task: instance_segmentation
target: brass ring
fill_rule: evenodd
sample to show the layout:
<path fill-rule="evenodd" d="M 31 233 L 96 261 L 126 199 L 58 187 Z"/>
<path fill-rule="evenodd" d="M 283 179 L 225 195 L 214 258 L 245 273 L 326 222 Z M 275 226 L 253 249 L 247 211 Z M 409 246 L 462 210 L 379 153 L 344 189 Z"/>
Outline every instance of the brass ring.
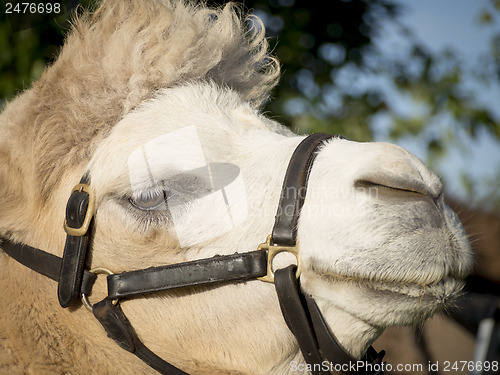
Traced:
<path fill-rule="evenodd" d="M 301 261 L 300 257 L 298 253 L 298 249 L 297 244 L 294 246 L 282 246 L 273 244 L 271 239 L 271 235 L 268 235 L 265 243 L 263 243 L 258 246 L 258 250 L 263 250 L 267 251 L 267 274 L 264 276 L 256 278 L 261 281 L 273 283 L 274 281 L 273 260 L 276 255 L 282 252 L 286 252 L 290 253 L 294 255 L 297 261 L 296 278 L 298 279 L 301 273 Z"/>
<path fill-rule="evenodd" d="M 101 267 L 92 268 L 89 272 L 96 274 L 101 274 L 111 275 L 115 274 L 108 269 Z M 81 293 L 81 300 L 83 304 L 88 311 L 93 312 L 93 306 L 89 301 L 87 296 L 85 293 Z M 115 305 L 118 303 L 118 299 L 114 299 L 116 300 L 112 300 L 113 305 Z"/>

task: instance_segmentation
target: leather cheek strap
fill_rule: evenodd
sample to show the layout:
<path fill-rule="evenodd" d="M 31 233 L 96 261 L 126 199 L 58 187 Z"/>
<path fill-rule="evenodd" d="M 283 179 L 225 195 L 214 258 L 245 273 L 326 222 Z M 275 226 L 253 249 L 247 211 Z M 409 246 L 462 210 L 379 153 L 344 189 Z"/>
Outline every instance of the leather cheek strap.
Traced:
<path fill-rule="evenodd" d="M 69 306 L 75 300 L 80 296 L 80 291 L 89 241 L 89 235 L 90 229 L 87 229 L 83 235 L 74 235 L 68 234 L 66 240 L 60 271 L 58 283 L 58 297 L 60 305 L 64 308 Z M 90 197 L 88 192 L 80 190 L 74 190 L 68 201 L 66 209 L 66 224 L 69 229 L 80 228 L 84 225 L 85 218 L 89 215 L 88 210 L 93 208 L 89 207 Z M 86 184 L 89 178 L 85 175 L 79 183 Z"/>
<path fill-rule="evenodd" d="M 287 325 L 296 338 L 305 361 L 310 365 L 313 370 L 311 371 L 312 375 L 325 375 L 330 373 L 320 370 L 316 370 L 314 365 L 322 363 L 323 359 L 320 353 L 317 341 L 306 311 L 303 307 L 304 305 L 296 278 L 295 274 L 296 270 L 296 266 L 292 265 L 285 268 L 276 270 L 274 282 L 277 294 L 284 319 Z"/>

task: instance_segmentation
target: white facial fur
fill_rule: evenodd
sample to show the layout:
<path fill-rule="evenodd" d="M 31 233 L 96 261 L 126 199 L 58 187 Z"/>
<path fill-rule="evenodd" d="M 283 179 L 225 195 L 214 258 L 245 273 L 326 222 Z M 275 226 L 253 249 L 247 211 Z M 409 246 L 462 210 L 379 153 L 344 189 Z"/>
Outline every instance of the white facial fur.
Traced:
<path fill-rule="evenodd" d="M 292 152 L 303 137 L 298 137 L 258 114 L 234 95 L 210 85 L 191 85 L 166 91 L 122 120 L 94 154 L 90 168 L 93 186 L 97 193 L 98 207 L 93 253 L 94 263 L 119 271 L 253 250 L 271 231 L 285 169 Z M 463 229 L 452 211 L 444 204 L 441 183 L 417 158 L 397 146 L 378 143 L 358 143 L 334 138 L 322 148 L 313 165 L 298 229 L 299 251 L 303 263 L 302 284 L 305 291 L 313 295 L 334 332 L 345 347 L 355 355 L 359 355 L 387 325 L 416 323 L 445 304 L 460 290 L 460 281 L 471 269 L 470 249 Z M 211 218 L 226 215 L 225 207 L 214 208 L 209 205 L 190 212 L 189 225 L 184 235 L 192 239 L 189 246 L 180 246 L 171 217 L 160 214 L 149 220 L 142 219 L 149 214 L 131 206 L 127 198 L 133 197 L 128 160 L 134 151 L 156 138 L 187 127 L 195 127 L 206 163 L 231 163 L 239 168 L 243 184 L 239 204 L 247 209 L 243 219 L 229 229 Z M 221 289 L 233 294 L 232 314 L 259 314 L 264 298 L 274 299 L 272 312 L 279 315 L 272 285 L 256 281 Z M 150 322 L 161 332 L 175 332 L 176 326 L 162 329 L 170 313 L 160 299 L 144 304 L 156 312 Z M 207 308 L 204 319 L 237 319 L 215 298 L 221 291 L 206 291 L 207 301 L 213 300 L 214 306 Z M 168 169 L 184 170 L 185 156 L 175 161 L 175 151 L 167 149 L 165 180 L 173 174 Z M 142 301 L 130 301 L 130 314 L 143 315 Z M 278 328 L 265 327 L 262 331 L 269 335 L 287 331 L 282 323 Z M 227 332 L 217 330 L 211 333 L 223 342 Z M 250 334 L 247 340 L 260 340 Z M 192 154 L 200 155 L 197 145 Z M 178 322 L 179 328 L 190 322 Z M 156 159 L 162 155 L 157 148 Z"/>

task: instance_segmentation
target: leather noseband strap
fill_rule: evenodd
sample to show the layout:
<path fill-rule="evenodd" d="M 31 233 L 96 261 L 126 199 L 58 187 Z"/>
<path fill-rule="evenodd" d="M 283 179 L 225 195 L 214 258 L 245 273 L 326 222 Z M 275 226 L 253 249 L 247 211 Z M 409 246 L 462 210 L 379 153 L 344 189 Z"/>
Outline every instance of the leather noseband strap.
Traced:
<path fill-rule="evenodd" d="M 310 366 L 314 375 L 330 374 L 319 365 L 325 360 L 349 369 L 357 360 L 344 350 L 330 331 L 327 324 L 312 297 L 300 291 L 300 284 L 296 278 L 296 266 L 290 266 L 276 271 L 274 277 L 274 282 L 284 318 L 288 326 L 296 338 L 304 358 Z M 294 247 L 297 241 L 297 229 L 300 212 L 306 196 L 309 174 L 319 146 L 329 139 L 342 137 L 319 133 L 306 137 L 296 148 L 290 160 L 283 183 L 280 200 L 271 239 L 275 245 Z M 384 352 L 378 354 L 371 346 L 367 353 L 361 360 L 373 364 L 381 363 Z"/>
<path fill-rule="evenodd" d="M 67 235 L 63 258 L 29 246 L 2 239 L 1 247 L 11 257 L 29 268 L 58 282 L 58 298 L 62 307 L 69 307 L 80 295 L 84 304 L 94 315 L 112 339 L 123 348 L 132 353 L 159 372 L 166 375 L 188 375 L 156 355 L 141 342 L 119 305 L 118 299 L 173 289 L 202 285 L 212 285 L 256 279 L 274 282 L 285 321 L 297 340 L 305 361 L 315 370 L 325 361 L 342 364 L 355 361 L 339 344 L 329 329 L 312 297 L 302 293 L 298 279 L 300 270 L 292 266 L 272 272 L 272 259 L 277 252 L 284 251 L 294 252 L 299 262 L 297 250 L 297 226 L 306 191 L 308 177 L 318 148 L 324 141 L 338 136 L 314 134 L 305 138 L 294 151 L 285 175 L 277 214 L 272 232 L 266 243 L 260 245 L 257 251 L 221 256 L 193 261 L 114 274 L 103 268 L 86 270 L 94 206 L 94 197 L 87 173 L 73 190 L 67 204 L 65 227 Z M 107 272 L 108 296 L 102 301 L 91 306 L 85 296 L 91 293 L 96 273 Z M 371 364 L 380 364 L 383 356 L 383 350 L 379 355 L 371 346 L 363 360 Z M 321 369 L 311 371 L 315 375 L 329 374 Z M 381 371 L 372 371 L 372 375 L 379 374 Z"/>
<path fill-rule="evenodd" d="M 318 148 L 324 141 L 334 138 L 344 138 L 321 133 L 317 133 L 309 136 L 302 141 L 297 147 L 291 157 L 285 176 L 283 184 L 279 203 L 271 238 L 273 243 L 285 246 L 296 246 L 297 228 L 301 208 L 304 202 L 309 174 L 314 160 L 317 154 L 316 152 Z"/>

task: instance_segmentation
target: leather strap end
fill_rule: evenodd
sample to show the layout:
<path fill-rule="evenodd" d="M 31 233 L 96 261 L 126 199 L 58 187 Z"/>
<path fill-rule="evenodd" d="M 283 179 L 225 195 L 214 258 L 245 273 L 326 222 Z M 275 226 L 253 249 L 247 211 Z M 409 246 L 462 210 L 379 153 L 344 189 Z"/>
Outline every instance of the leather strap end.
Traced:
<path fill-rule="evenodd" d="M 133 353 L 135 350 L 135 346 L 134 342 L 137 340 L 136 335 L 130 323 L 119 306 L 113 304 L 112 300 L 107 298 L 102 301 L 93 305 L 93 313 L 104 328 L 109 336 L 124 349 Z"/>
<path fill-rule="evenodd" d="M 161 374 L 166 375 L 188 375 L 188 374 L 171 364 L 165 361 L 154 353 L 144 345 L 135 332 L 135 331 L 119 305 L 113 303 L 111 299 L 107 298 L 93 306 L 93 314 L 105 329 L 109 337 L 124 349 L 132 353 Z"/>

